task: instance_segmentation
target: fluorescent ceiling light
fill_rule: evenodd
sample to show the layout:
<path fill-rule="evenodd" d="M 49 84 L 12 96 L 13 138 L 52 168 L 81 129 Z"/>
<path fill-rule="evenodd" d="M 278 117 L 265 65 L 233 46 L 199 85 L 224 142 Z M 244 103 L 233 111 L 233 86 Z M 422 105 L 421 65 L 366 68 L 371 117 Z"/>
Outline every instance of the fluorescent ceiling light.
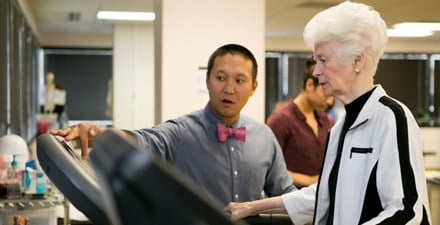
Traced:
<path fill-rule="evenodd" d="M 414 22 L 405 22 L 403 23 L 395 24 L 393 27 L 396 29 L 418 30 L 440 31 L 440 23 L 434 23 L 426 22 L 428 23 Z"/>
<path fill-rule="evenodd" d="M 96 14 L 98 19 L 107 20 L 116 20 L 135 21 L 154 21 L 155 17 L 155 13 L 149 12 L 138 12 L 118 11 L 100 11 Z"/>
<path fill-rule="evenodd" d="M 387 32 L 388 36 L 391 37 L 424 37 L 433 35 L 433 32 L 429 30 L 420 30 L 402 29 L 388 29 Z"/>
<path fill-rule="evenodd" d="M 388 29 L 387 32 L 390 37 L 423 37 L 430 36 L 434 34 L 434 31 L 440 31 L 440 23 L 433 23 L 429 22 L 425 23 L 419 22 L 402 22 L 404 23 L 395 24 L 392 29 Z"/>

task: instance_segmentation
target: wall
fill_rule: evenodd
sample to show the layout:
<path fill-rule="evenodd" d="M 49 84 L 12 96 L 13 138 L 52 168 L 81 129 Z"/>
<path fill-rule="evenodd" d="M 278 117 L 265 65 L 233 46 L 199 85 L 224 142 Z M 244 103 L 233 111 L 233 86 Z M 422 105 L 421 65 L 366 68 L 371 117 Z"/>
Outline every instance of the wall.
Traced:
<path fill-rule="evenodd" d="M 440 40 L 422 40 L 424 41 L 409 39 L 402 39 L 390 38 L 388 44 L 385 49 L 385 53 L 440 53 Z M 286 52 L 293 51 L 291 52 L 300 51 L 311 51 L 304 43 L 303 38 L 275 38 L 267 37 L 265 42 L 267 51 L 282 51 Z"/>
<path fill-rule="evenodd" d="M 157 111 L 152 112 L 156 117 L 152 123 L 149 118 L 139 119 L 145 125 L 161 122 L 204 106 L 208 98 L 207 93 L 199 91 L 200 76 L 197 67 L 205 66 L 210 53 L 218 46 L 227 42 L 238 42 L 246 45 L 256 54 L 259 65 L 259 86 L 255 94 L 243 111 L 260 121 L 264 119 L 264 101 L 265 72 L 264 51 L 311 51 L 304 44 L 302 38 L 294 39 L 264 37 L 265 0 L 227 1 L 217 0 L 213 1 L 193 0 L 189 1 L 167 0 L 158 1 L 154 3 L 159 6 L 163 12 L 157 12 L 164 16 L 155 22 L 154 35 L 164 40 L 154 46 L 161 53 L 156 53 L 158 57 L 151 57 L 156 61 L 155 78 L 144 78 L 157 83 L 154 87 L 154 105 L 148 105 Z M 73 34 L 62 34 L 40 33 L 35 27 L 35 19 L 23 0 L 18 0 L 32 28 L 39 38 L 40 42 L 43 46 L 84 47 L 111 47 L 116 46 L 111 35 L 100 35 L 96 36 Z M 392 39 L 386 49 L 386 52 L 427 52 L 440 52 L 440 46 L 437 41 L 412 41 L 408 39 Z M 121 106 L 119 110 L 120 120 L 128 121 L 133 118 L 123 118 L 125 106 Z M 146 101 L 138 103 L 136 99 L 132 105 L 145 106 Z M 144 109 L 136 109 L 138 114 L 145 113 Z M 224 16 L 227 11 L 229 16 Z M 116 122 L 121 125 L 127 126 L 124 124 Z M 158 25 L 158 21 L 162 22 Z"/>
<path fill-rule="evenodd" d="M 265 0 L 243 0 L 239 1 L 231 0 L 189 0 L 185 1 L 177 0 L 163 0 L 157 5 L 161 8 L 155 10 L 160 18 L 156 22 L 162 28 L 156 30 L 156 40 L 161 41 L 155 46 L 157 51 L 156 64 L 158 68 L 156 75 L 161 77 L 160 92 L 155 96 L 160 96 L 161 103 L 157 103 L 161 110 L 157 122 L 163 121 L 204 107 L 208 100 L 208 93 L 200 90 L 200 83 L 204 84 L 205 76 L 199 76 L 198 67 L 206 67 L 209 56 L 217 48 L 227 43 L 239 43 L 249 48 L 255 55 L 259 66 L 258 87 L 255 93 L 250 99 L 243 112 L 256 119 L 263 122 L 264 118 L 264 92 L 265 80 L 264 73 L 265 69 L 264 56 L 265 51 L 264 34 L 265 13 L 264 8 Z"/>
<path fill-rule="evenodd" d="M 95 34 L 91 35 L 90 33 L 60 33 L 42 32 L 39 37 L 40 37 L 40 43 L 42 46 L 59 47 L 82 48 L 86 47 L 91 48 L 113 48 L 113 36 L 110 34 Z"/>
<path fill-rule="evenodd" d="M 425 167 L 429 169 L 440 170 L 440 141 L 439 136 L 440 138 L 440 128 L 438 127 L 422 127 L 421 130 L 421 135 L 423 151 L 425 155 L 424 154 L 425 163 Z"/>

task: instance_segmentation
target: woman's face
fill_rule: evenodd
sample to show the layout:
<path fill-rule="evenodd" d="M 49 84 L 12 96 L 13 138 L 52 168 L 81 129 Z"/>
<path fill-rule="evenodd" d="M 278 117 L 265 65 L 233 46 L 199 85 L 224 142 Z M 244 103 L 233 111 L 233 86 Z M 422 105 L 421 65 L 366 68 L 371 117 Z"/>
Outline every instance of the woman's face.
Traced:
<path fill-rule="evenodd" d="M 343 100 L 349 96 L 355 82 L 356 75 L 353 69 L 352 63 L 348 62 L 349 63 L 342 64 L 339 60 L 334 50 L 337 46 L 336 44 L 322 43 L 323 42 L 315 44 L 314 49 L 314 56 L 317 63 L 316 64 L 313 71 L 313 76 L 317 77 L 321 86 L 322 86 L 325 96 L 335 96 Z"/>

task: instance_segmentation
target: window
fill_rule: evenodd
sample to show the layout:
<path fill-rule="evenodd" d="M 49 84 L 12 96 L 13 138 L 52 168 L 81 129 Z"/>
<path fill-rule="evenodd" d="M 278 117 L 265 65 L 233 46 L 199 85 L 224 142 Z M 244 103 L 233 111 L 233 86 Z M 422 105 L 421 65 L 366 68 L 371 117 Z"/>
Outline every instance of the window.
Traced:
<path fill-rule="evenodd" d="M 427 125 L 431 126 L 439 124 L 440 112 L 440 54 L 391 54 L 384 54 L 380 60 L 377 72 L 375 76 L 375 83 L 382 85 L 390 96 L 395 98 L 407 105 L 410 109 L 421 125 Z M 305 61 L 312 53 L 268 52 L 266 55 L 266 118 L 274 108 L 276 103 L 280 101 L 285 101 L 294 97 L 301 91 L 305 65 Z"/>

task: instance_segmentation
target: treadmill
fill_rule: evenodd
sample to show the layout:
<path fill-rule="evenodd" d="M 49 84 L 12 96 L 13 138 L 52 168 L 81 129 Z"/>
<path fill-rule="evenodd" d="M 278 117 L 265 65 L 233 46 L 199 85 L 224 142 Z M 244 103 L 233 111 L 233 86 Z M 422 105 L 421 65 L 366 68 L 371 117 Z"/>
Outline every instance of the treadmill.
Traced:
<path fill-rule="evenodd" d="M 221 225 L 246 225 L 292 224 L 287 215 L 260 215 L 237 221 L 231 221 L 219 205 L 205 194 L 203 190 L 178 170 L 153 152 L 140 149 L 134 142 L 123 137 L 111 130 L 107 130 L 96 139 L 90 152 L 89 161 L 83 160 L 69 142 L 65 142 L 62 138 L 48 134 L 40 135 L 37 139 L 37 157 L 42 168 L 53 183 L 69 200 L 72 204 L 86 215 L 94 225 L 116 225 L 149 224 L 168 225 L 186 224 Z"/>

